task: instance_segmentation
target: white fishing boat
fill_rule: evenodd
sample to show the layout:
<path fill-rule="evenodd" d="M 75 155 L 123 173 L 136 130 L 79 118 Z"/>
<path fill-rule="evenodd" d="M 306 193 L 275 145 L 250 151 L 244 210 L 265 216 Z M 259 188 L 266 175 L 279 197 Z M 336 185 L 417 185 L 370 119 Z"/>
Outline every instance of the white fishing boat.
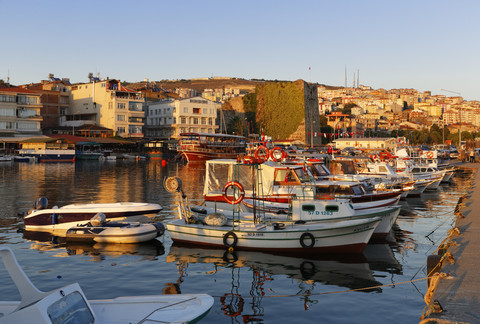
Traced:
<path fill-rule="evenodd" d="M 127 244 L 144 242 L 152 240 L 164 234 L 165 228 L 160 222 L 150 223 L 128 222 L 116 222 L 106 221 L 105 215 L 103 213 L 99 213 L 92 218 L 87 224 L 75 226 L 68 229 L 66 233 L 66 240 L 69 241 L 107 243 L 123 243 Z"/>
<path fill-rule="evenodd" d="M 278 223 L 255 214 L 251 216 L 252 220 L 248 221 L 245 217 L 235 219 L 235 210 L 232 218 L 222 214 L 207 215 L 204 222 L 198 222 L 192 213 L 188 202 L 181 191 L 181 180 L 169 178 L 166 182 L 166 188 L 170 191 L 177 191 L 179 200 L 178 213 L 178 218 L 165 223 L 172 241 L 181 243 L 246 250 L 257 250 L 269 252 L 298 253 L 361 253 L 366 246 L 381 219 L 377 217 L 327 222 L 302 220 L 302 215 L 297 215 L 298 219 Z"/>
<path fill-rule="evenodd" d="M 290 203 L 280 208 L 278 203 L 272 203 L 261 201 L 249 201 L 248 206 L 253 210 L 257 209 L 271 212 L 259 213 L 263 218 L 277 225 L 282 222 L 303 222 L 307 223 L 314 222 L 320 222 L 329 223 L 337 221 L 357 219 L 366 219 L 375 217 L 379 217 L 381 221 L 376 227 L 372 237 L 377 238 L 383 238 L 387 236 L 396 220 L 401 210 L 401 206 L 397 205 L 386 206 L 366 209 L 354 209 L 349 199 L 335 198 L 323 199 L 298 198 L 292 199 Z M 198 219 L 202 219 L 206 216 L 212 214 L 219 213 L 232 216 L 232 212 L 227 210 L 221 210 L 217 208 L 211 208 L 203 206 L 191 206 L 189 210 L 196 214 L 194 216 Z M 243 220 L 254 221 L 254 214 L 251 212 L 238 212 L 234 215 Z"/>
<path fill-rule="evenodd" d="M 11 249 L 5 246 L 0 246 L 0 252 L 5 266 L 10 276 L 13 280 L 21 296 L 21 301 L 0 301 L 0 323 L 5 324 L 32 323 L 42 324 L 65 323 L 101 323 L 105 324 L 112 323 L 118 324 L 137 323 L 184 323 L 197 321 L 204 317 L 214 303 L 214 299 L 206 294 L 150 295 L 152 296 L 124 297 L 101 300 L 88 300 L 78 284 L 74 283 L 48 292 L 43 292 L 36 288 L 19 265 Z"/>
<path fill-rule="evenodd" d="M 101 203 L 81 204 L 72 204 L 61 207 L 56 207 L 48 208 L 48 200 L 44 196 L 35 201 L 34 206 L 23 218 L 26 230 L 35 231 L 44 231 L 67 230 L 73 226 L 88 223 L 92 217 L 99 213 L 105 214 L 107 220 L 114 221 L 143 222 L 147 221 L 157 215 L 162 208 L 159 204 L 135 202 Z"/>

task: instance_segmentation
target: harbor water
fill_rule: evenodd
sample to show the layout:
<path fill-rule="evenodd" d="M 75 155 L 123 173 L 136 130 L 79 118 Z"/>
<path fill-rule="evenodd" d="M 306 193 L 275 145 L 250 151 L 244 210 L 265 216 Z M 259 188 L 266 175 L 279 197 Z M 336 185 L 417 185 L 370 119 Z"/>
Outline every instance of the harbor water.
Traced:
<path fill-rule="evenodd" d="M 106 245 L 66 244 L 63 240 L 45 233 L 26 232 L 22 230 L 23 223 L 18 214 L 32 208 L 34 200 L 42 196 L 48 197 L 49 206 L 82 203 L 131 201 L 157 203 L 164 208 L 156 220 L 163 221 L 176 217 L 175 196 L 163 188 L 164 177 L 176 175 L 182 179 L 184 191 L 190 199 L 201 199 L 205 166 L 201 164 L 168 164 L 164 167 L 160 161 L 136 161 L 120 160 L 115 162 L 82 161 L 50 164 L 6 162 L 0 164 L 0 244 L 7 245 L 13 249 L 20 264 L 32 281 L 40 290 L 47 291 L 75 282 L 79 283 L 88 299 L 101 299 L 113 297 L 179 293 L 207 293 L 215 298 L 214 306 L 200 323 L 418 323 L 425 304 L 423 297 L 427 291 L 426 262 L 428 255 L 432 254 L 454 224 L 454 211 L 458 201 L 469 189 L 471 174 L 468 169 L 459 170 L 450 184 L 442 184 L 438 190 L 424 193 L 421 198 L 409 198 L 400 202 L 402 210 L 394 228 L 386 240 L 370 243 L 362 254 L 311 257 L 274 255 L 260 252 L 240 252 L 229 253 L 223 250 L 173 245 L 168 233 L 152 242 L 141 244 L 110 244 Z M 0 265 L 0 295 L 3 300 L 19 300 L 20 296 L 4 267 Z"/>

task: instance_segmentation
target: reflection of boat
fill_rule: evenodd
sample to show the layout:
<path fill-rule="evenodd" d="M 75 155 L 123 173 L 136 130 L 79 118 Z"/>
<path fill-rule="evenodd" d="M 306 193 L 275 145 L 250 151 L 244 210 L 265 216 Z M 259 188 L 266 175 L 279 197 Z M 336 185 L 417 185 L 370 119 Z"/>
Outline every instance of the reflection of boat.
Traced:
<path fill-rule="evenodd" d="M 403 274 L 403 269 L 402 264 L 396 259 L 394 254 L 390 245 L 386 243 L 369 243 L 363 253 L 370 267 L 374 271 L 379 271 L 386 272 L 394 274 Z"/>
<path fill-rule="evenodd" d="M 373 277 L 372 272 L 365 258 L 362 255 L 343 257 L 332 255 L 313 257 L 282 255 L 250 251 L 237 251 L 230 253 L 223 249 L 193 248 L 190 246 L 174 243 L 171 247 L 166 262 L 205 263 L 211 263 L 220 266 L 228 267 L 231 263 L 235 268 L 248 267 L 254 270 L 261 270 L 273 275 L 284 275 L 298 280 L 305 281 L 309 280 L 329 285 L 334 285 L 351 289 L 358 289 L 377 286 L 381 284 Z M 380 291 L 379 288 L 361 290 L 365 292 Z"/>
<path fill-rule="evenodd" d="M 41 251 L 50 251 L 55 250 L 61 252 L 54 256 L 61 257 L 67 257 L 71 255 L 89 255 L 95 261 L 100 261 L 105 260 L 105 256 L 114 257 L 119 257 L 123 255 L 129 255 L 148 260 L 152 259 L 165 253 L 165 246 L 158 240 L 153 240 L 136 244 L 119 244 L 111 243 L 107 244 L 101 243 L 96 243 L 92 244 L 83 242 L 67 242 L 65 237 L 56 236 L 49 232 L 23 231 L 23 238 L 34 242 L 29 247 Z M 63 253 L 61 251 L 65 249 Z"/>
<path fill-rule="evenodd" d="M 122 243 L 126 244 L 131 243 L 138 243 L 152 240 L 159 236 L 163 235 L 165 230 L 164 225 L 158 222 L 154 223 L 124 222 L 106 222 L 104 213 L 101 213 L 94 216 L 87 224 L 74 226 L 68 229 L 66 233 L 66 241 L 72 241 L 106 243 Z"/>
<path fill-rule="evenodd" d="M 0 311 L 2 323 L 83 323 L 123 323 L 152 322 L 173 323 L 195 321 L 205 316 L 212 306 L 214 301 L 211 296 L 204 294 L 187 294 L 128 297 L 100 300 L 88 300 L 77 282 L 49 292 L 42 292 L 36 288 L 19 265 L 11 249 L 7 247 L 0 247 L 0 253 L 3 259 L 5 266 L 21 295 L 21 301 L 0 301 Z"/>
<path fill-rule="evenodd" d="M 66 230 L 75 225 L 88 223 L 91 218 L 99 213 L 105 213 L 107 220 L 120 221 L 128 221 L 132 222 L 139 221 L 143 221 L 156 215 L 162 209 L 161 205 L 150 203 L 129 202 L 109 203 L 75 204 L 67 205 L 59 208 L 55 207 L 48 209 L 48 201 L 44 196 L 36 201 L 32 210 L 23 218 L 26 230 L 48 231 L 57 230 Z"/>

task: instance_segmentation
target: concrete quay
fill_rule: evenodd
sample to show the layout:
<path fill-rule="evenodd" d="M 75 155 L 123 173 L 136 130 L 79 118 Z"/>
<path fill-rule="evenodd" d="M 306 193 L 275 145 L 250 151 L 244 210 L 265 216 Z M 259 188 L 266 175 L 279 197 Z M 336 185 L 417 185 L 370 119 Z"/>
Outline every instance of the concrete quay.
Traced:
<path fill-rule="evenodd" d="M 435 271 L 439 269 L 439 273 L 432 277 L 431 276 L 429 290 L 424 298 L 428 306 L 424 309 L 423 318 L 420 323 L 480 323 L 480 171 L 480 163 L 462 163 L 459 167 L 473 169 L 471 188 L 460 200 L 455 211 L 456 218 L 455 227 L 450 233 L 448 238 L 439 249 L 437 254 L 430 257 L 429 261 L 436 259 L 442 259 Z"/>

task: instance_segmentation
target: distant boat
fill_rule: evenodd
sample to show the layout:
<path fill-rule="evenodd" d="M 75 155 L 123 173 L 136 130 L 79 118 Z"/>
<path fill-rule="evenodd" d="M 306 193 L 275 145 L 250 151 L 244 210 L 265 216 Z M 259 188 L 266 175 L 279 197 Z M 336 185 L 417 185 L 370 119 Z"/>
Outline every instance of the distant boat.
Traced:
<path fill-rule="evenodd" d="M 112 299 L 96 300 L 88 300 L 77 282 L 48 292 L 43 292 L 36 288 L 19 265 L 12 250 L 5 246 L 0 246 L 0 251 L 5 267 L 20 293 L 21 301 L 0 301 L 1 322 L 5 324 L 28 323 L 46 324 L 59 323 L 180 323 L 195 322 L 203 318 L 213 305 L 214 300 L 209 294 L 177 294 L 130 297 L 121 297 Z"/>
<path fill-rule="evenodd" d="M 33 157 L 39 162 L 75 162 L 75 146 L 73 143 L 69 143 L 60 139 L 50 138 L 40 138 L 38 139 L 25 141 L 20 143 L 22 147 L 18 151 L 18 155 L 24 157 Z"/>
<path fill-rule="evenodd" d="M 178 141 L 170 140 L 160 140 L 156 141 L 145 142 L 143 150 L 148 158 L 153 159 L 172 159 L 178 154 L 177 149 Z"/>
<path fill-rule="evenodd" d="M 245 137 L 236 135 L 224 134 L 196 133 L 191 132 L 189 133 L 180 133 L 181 137 L 179 143 L 178 151 L 188 162 L 203 161 L 214 159 L 235 159 L 240 155 L 245 153 L 247 140 Z"/>

